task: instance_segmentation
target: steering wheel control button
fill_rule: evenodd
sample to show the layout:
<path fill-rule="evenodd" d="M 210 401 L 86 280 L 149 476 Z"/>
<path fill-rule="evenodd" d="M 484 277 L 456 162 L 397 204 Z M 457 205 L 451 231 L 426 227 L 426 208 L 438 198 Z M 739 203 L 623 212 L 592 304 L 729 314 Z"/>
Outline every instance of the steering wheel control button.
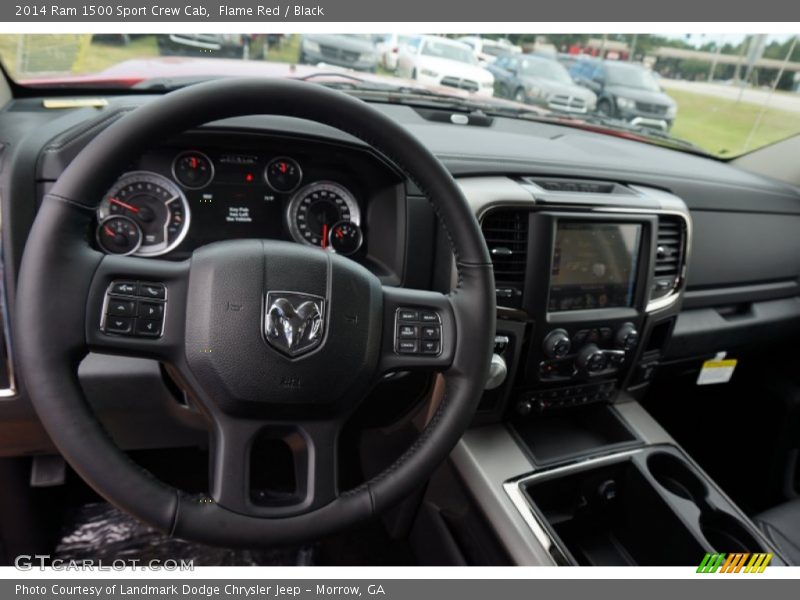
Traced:
<path fill-rule="evenodd" d="M 414 322 L 419 321 L 419 312 L 415 310 L 405 309 L 400 309 L 398 312 L 398 321 L 409 321 Z"/>
<path fill-rule="evenodd" d="M 403 354 L 417 354 L 419 349 L 418 340 L 399 340 L 397 343 L 397 349 L 398 353 Z"/>
<path fill-rule="evenodd" d="M 429 340 L 423 340 L 421 344 L 421 349 L 423 354 L 438 355 L 441 349 L 439 341 Z"/>
<path fill-rule="evenodd" d="M 104 306 L 104 311 L 101 323 L 101 330 L 108 334 L 153 338 L 160 337 L 163 332 L 163 321 L 166 304 L 166 287 L 163 283 L 126 281 L 115 281 L 110 284 L 107 291 Z"/>
<path fill-rule="evenodd" d="M 113 283 L 109 293 L 129 296 L 134 296 L 136 293 L 137 287 L 135 282 L 122 281 Z"/>
<path fill-rule="evenodd" d="M 136 334 L 140 336 L 151 337 L 157 337 L 161 335 L 162 329 L 162 320 L 140 319 L 137 320 L 136 330 Z"/>
<path fill-rule="evenodd" d="M 419 337 L 419 328 L 415 325 L 399 325 L 398 330 L 398 338 L 410 338 L 415 339 Z"/>
<path fill-rule="evenodd" d="M 147 302 L 139 302 L 138 316 L 147 319 L 160 319 L 163 317 L 164 307 L 163 303 Z"/>
<path fill-rule="evenodd" d="M 420 314 L 420 321 L 423 323 L 440 323 L 440 318 L 438 313 L 430 311 L 422 311 Z"/>
<path fill-rule="evenodd" d="M 440 326 L 424 326 L 421 328 L 422 334 L 422 339 L 433 340 L 437 340 L 441 338 L 441 333 Z"/>
<path fill-rule="evenodd" d="M 129 317 L 109 317 L 106 321 L 106 331 L 110 333 L 122 334 L 126 335 L 131 333 L 133 329 L 133 319 Z"/>
<path fill-rule="evenodd" d="M 165 288 L 162 284 L 139 283 L 138 295 L 142 297 L 154 299 L 165 299 L 166 295 Z"/>
<path fill-rule="evenodd" d="M 441 352 L 441 343 L 442 333 L 440 324 L 441 320 L 440 316 L 436 311 L 407 308 L 400 308 L 396 310 L 395 342 L 395 350 L 397 354 L 412 354 L 432 356 L 438 356 Z"/>
<path fill-rule="evenodd" d="M 135 316 L 136 310 L 136 303 L 133 301 L 111 298 L 108 304 L 108 316 L 125 317 L 130 317 Z"/>

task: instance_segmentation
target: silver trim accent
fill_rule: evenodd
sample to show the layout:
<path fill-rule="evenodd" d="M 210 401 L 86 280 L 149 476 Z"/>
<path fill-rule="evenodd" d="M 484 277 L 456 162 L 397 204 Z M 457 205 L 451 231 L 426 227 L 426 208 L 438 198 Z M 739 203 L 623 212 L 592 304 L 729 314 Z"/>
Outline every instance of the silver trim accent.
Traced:
<path fill-rule="evenodd" d="M 204 188 L 211 184 L 215 177 L 215 167 L 213 162 L 207 154 L 197 150 L 185 150 L 176 155 L 172 162 L 171 171 L 173 177 L 177 183 L 186 189 L 193 190 L 199 190 Z M 202 156 L 208 163 L 210 167 L 211 176 L 205 184 L 198 186 L 189 186 L 180 181 L 176 173 L 176 165 L 179 159 L 188 154 L 194 154 Z"/>
<path fill-rule="evenodd" d="M 300 243 L 314 247 L 319 247 L 305 239 L 297 225 L 297 212 L 302 201 L 314 189 L 332 188 L 340 195 L 347 206 L 350 214 L 349 221 L 359 226 L 361 218 L 359 205 L 354 195 L 346 188 L 342 185 L 333 181 L 327 180 L 323 180 L 310 183 L 298 190 L 291 199 L 287 208 L 285 216 L 287 227 L 293 239 Z"/>
<path fill-rule="evenodd" d="M 568 560 L 569 551 L 561 547 L 556 540 L 550 533 L 548 524 L 539 516 L 522 490 L 522 488 L 526 483 L 540 479 L 553 477 L 576 470 L 582 470 L 615 462 L 644 451 L 644 447 L 615 453 L 592 458 L 572 461 L 561 466 L 546 469 L 503 483 L 503 489 L 519 512 L 531 532 L 542 547 L 561 565 L 568 565 L 573 564 Z"/>
<path fill-rule="evenodd" d="M 461 178 L 458 182 L 468 201 L 480 225 L 488 212 L 497 208 L 557 210 L 561 209 L 578 210 L 590 213 L 656 215 L 670 215 L 682 218 L 686 227 L 686 245 L 677 284 L 672 292 L 663 297 L 648 301 L 644 312 L 650 313 L 670 307 L 678 301 L 685 290 L 687 269 L 692 246 L 692 222 L 689 210 L 681 199 L 673 194 L 645 186 L 633 185 L 626 185 L 627 189 L 631 190 L 637 194 L 651 198 L 659 204 L 658 209 L 644 206 L 608 206 L 615 198 L 614 194 L 569 193 L 557 192 L 560 197 L 567 198 L 574 195 L 581 200 L 580 204 L 568 202 L 562 203 L 537 201 L 536 194 L 547 195 L 552 194 L 529 180 L 523 185 L 507 177 Z M 625 204 L 631 204 L 633 198 L 627 194 L 624 198 Z M 506 200 L 495 198 L 505 196 Z M 509 184 L 517 187 L 516 191 Z"/>
<path fill-rule="evenodd" d="M 0 388 L 0 399 L 16 397 L 17 393 L 17 389 L 14 368 L 13 353 L 10 328 L 10 320 L 5 279 L 6 274 L 5 263 L 5 255 L 3 249 L 2 236 L 2 232 L 0 229 L 0 315 L 3 331 L 3 335 L 0 341 L 5 347 L 5 366 L 8 377 L 8 387 Z M 2 211 L 0 208 L 0 224 L 2 221 Z M 2 206 L 2 200 L 0 197 L 0 206 Z"/>
<path fill-rule="evenodd" d="M 321 346 L 325 339 L 327 328 L 326 298 L 318 295 L 301 292 L 275 291 L 268 291 L 265 296 L 262 331 L 264 338 L 271 347 L 285 355 L 294 358 L 310 353 Z M 270 327 L 272 310 L 280 310 L 279 301 L 288 304 L 293 314 L 297 315 L 297 310 L 306 304 L 311 304 L 315 313 L 314 320 L 316 327 L 312 329 L 312 335 L 304 345 L 299 346 L 281 330 L 279 338 L 277 327 Z M 300 331 L 300 339 L 302 339 L 308 319 L 304 319 L 303 327 Z M 304 300 L 300 305 L 295 305 L 294 300 Z"/>
<path fill-rule="evenodd" d="M 550 532 L 550 527 L 535 509 L 532 503 L 524 493 L 523 488 L 527 483 L 541 479 L 550 479 L 574 471 L 580 471 L 618 462 L 630 457 L 656 450 L 660 447 L 667 446 L 677 450 L 683 460 L 696 470 L 705 484 L 713 488 L 729 505 L 736 517 L 740 520 L 742 525 L 750 534 L 759 539 L 765 548 L 774 548 L 774 544 L 767 540 L 746 514 L 731 499 L 708 474 L 703 471 L 683 448 L 672 440 L 664 442 L 648 444 L 634 449 L 572 460 L 551 468 L 542 469 L 505 482 L 503 488 L 536 539 L 556 560 L 558 564 L 572 565 L 568 558 L 571 554 L 568 549 L 562 547 Z"/>
<path fill-rule="evenodd" d="M 182 230 L 176 239 L 167 244 L 167 229 L 169 225 L 169 219 L 164 225 L 164 243 L 155 245 L 156 250 L 142 251 L 144 242 L 133 256 L 146 257 L 152 257 L 164 255 L 175 249 L 185 238 L 188 233 L 191 223 L 191 211 L 185 195 L 178 184 L 172 180 L 155 172 L 141 170 L 127 172 L 120 176 L 106 193 L 97 209 L 97 220 L 102 220 L 111 214 L 107 214 L 111 191 L 121 185 L 126 180 L 140 178 L 154 179 L 163 187 L 174 195 L 164 203 L 169 204 L 177 200 L 182 203 L 184 211 L 184 221 Z"/>
<path fill-rule="evenodd" d="M 263 171 L 263 177 L 267 185 L 276 193 L 289 194 L 295 192 L 302 183 L 304 175 L 298 161 L 288 156 L 278 156 L 269 160 Z M 267 173 L 270 165 L 279 160 L 282 160 L 294 163 L 295 166 L 299 174 L 299 178 L 297 184 L 289 190 L 280 190 L 274 187 L 274 186 L 270 181 Z"/>

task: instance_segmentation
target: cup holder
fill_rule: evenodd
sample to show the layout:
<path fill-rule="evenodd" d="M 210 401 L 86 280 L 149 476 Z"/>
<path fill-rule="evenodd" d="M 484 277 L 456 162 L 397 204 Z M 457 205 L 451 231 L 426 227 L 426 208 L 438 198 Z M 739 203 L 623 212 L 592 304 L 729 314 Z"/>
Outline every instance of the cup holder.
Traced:
<path fill-rule="evenodd" d="M 708 490 L 706 486 L 686 465 L 682 460 L 671 454 L 659 452 L 650 456 L 647 460 L 647 466 L 651 474 L 661 486 L 677 496 L 693 502 L 702 509 L 706 504 Z"/>
<path fill-rule="evenodd" d="M 747 552 L 751 553 L 763 551 L 763 547 L 743 526 L 738 519 L 729 514 L 715 510 L 700 515 L 700 528 L 703 535 L 711 546 L 719 552 Z"/>

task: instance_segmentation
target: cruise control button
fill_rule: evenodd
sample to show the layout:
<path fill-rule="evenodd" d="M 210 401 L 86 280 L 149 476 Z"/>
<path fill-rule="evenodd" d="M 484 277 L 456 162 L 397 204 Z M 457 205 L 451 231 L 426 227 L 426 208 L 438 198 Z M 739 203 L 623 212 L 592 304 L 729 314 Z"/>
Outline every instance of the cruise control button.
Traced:
<path fill-rule="evenodd" d="M 411 338 L 413 339 L 418 337 L 418 327 L 414 325 L 400 325 L 398 328 L 398 338 Z"/>
<path fill-rule="evenodd" d="M 143 283 L 139 285 L 138 292 L 140 296 L 148 298 L 159 299 L 164 299 L 166 294 L 165 287 L 161 284 L 151 284 Z"/>
<path fill-rule="evenodd" d="M 111 289 L 111 293 L 125 295 L 131 295 L 131 296 L 136 294 L 136 284 L 133 282 L 129 282 L 126 281 L 122 282 L 114 282 Z"/>
<path fill-rule="evenodd" d="M 105 330 L 110 333 L 127 334 L 131 333 L 133 328 L 133 319 L 129 317 L 115 317 L 111 316 L 107 318 L 105 325 Z"/>
<path fill-rule="evenodd" d="M 440 326 L 422 326 L 422 338 L 427 339 L 431 339 L 435 340 L 440 338 Z"/>
<path fill-rule="evenodd" d="M 141 302 L 139 305 L 138 316 L 148 319 L 160 319 L 163 317 L 164 307 L 164 303 Z"/>
<path fill-rule="evenodd" d="M 440 344 L 438 341 L 430 340 L 423 340 L 421 344 L 421 349 L 424 354 L 433 354 L 431 355 L 439 354 L 440 350 Z"/>
<path fill-rule="evenodd" d="M 398 317 L 400 321 L 419 321 L 419 312 L 415 310 L 407 309 L 400 309 L 398 313 Z"/>
<path fill-rule="evenodd" d="M 162 325 L 162 320 L 137 319 L 136 334 L 143 336 L 157 336 L 161 335 Z"/>
<path fill-rule="evenodd" d="M 111 297 L 109 300 L 107 308 L 108 314 L 112 316 L 123 317 L 130 317 L 135 315 L 136 303 L 133 301 L 121 300 Z"/>
<path fill-rule="evenodd" d="M 435 312 L 429 311 L 421 311 L 420 316 L 420 320 L 424 323 L 439 323 L 440 321 L 439 315 Z"/>
<path fill-rule="evenodd" d="M 415 340 L 400 340 L 397 344 L 397 349 L 398 353 L 405 354 L 416 354 L 418 351 L 418 342 Z"/>

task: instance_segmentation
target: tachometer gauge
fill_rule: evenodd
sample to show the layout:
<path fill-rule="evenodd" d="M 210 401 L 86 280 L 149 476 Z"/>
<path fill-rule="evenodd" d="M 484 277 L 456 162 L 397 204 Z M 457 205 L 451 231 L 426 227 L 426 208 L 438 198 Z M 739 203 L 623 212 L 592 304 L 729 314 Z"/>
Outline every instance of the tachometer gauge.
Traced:
<path fill-rule="evenodd" d="M 142 244 L 133 254 L 139 256 L 158 256 L 169 252 L 179 245 L 188 232 L 190 220 L 190 210 L 185 196 L 179 187 L 169 179 L 156 173 L 143 171 L 125 173 L 112 187 L 103 199 L 98 209 L 98 221 L 102 222 L 110 216 L 125 216 L 134 221 L 142 230 Z"/>
<path fill-rule="evenodd" d="M 340 221 L 331 228 L 329 236 L 329 247 L 338 254 L 346 255 L 350 255 L 356 252 L 361 247 L 363 240 L 363 235 L 359 226 L 354 223 L 347 221 Z"/>
<path fill-rule="evenodd" d="M 142 241 L 142 231 L 136 222 L 129 218 L 124 216 L 111 216 L 100 222 L 99 222 L 96 234 L 96 239 L 98 244 L 102 250 L 109 254 L 124 255 L 130 255 L 137 251 L 141 245 Z"/>
<path fill-rule="evenodd" d="M 173 175 L 178 182 L 186 188 L 191 189 L 199 189 L 208 185 L 214 177 L 214 166 L 210 158 L 201 152 L 195 151 L 187 151 L 181 153 L 174 159 L 172 167 Z"/>
<path fill-rule="evenodd" d="M 321 181 L 307 185 L 296 193 L 290 202 L 287 212 L 288 229 L 295 240 L 302 243 L 327 248 L 333 226 L 342 221 L 360 225 L 360 210 L 355 198 L 346 188 L 333 182 Z"/>

